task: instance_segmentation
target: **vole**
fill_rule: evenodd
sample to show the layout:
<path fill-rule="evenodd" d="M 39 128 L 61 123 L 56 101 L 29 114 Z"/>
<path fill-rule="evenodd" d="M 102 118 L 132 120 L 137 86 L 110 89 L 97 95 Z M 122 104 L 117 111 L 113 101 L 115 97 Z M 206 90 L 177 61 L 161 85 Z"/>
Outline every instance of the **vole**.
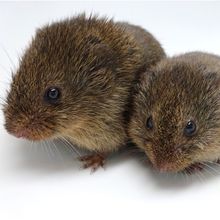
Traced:
<path fill-rule="evenodd" d="M 103 164 L 105 154 L 115 151 L 126 143 L 128 137 L 125 129 L 127 122 L 125 118 L 132 84 L 139 72 L 153 65 L 164 57 L 165 53 L 159 43 L 151 34 L 139 27 L 124 23 L 116 23 L 108 19 L 91 16 L 80 15 L 75 17 L 47 25 L 39 29 L 20 61 L 20 65 L 14 76 L 4 109 L 5 121 L 5 127 L 9 133 L 16 136 L 35 141 L 65 137 L 71 142 L 78 146 L 89 150 L 95 154 L 82 158 L 86 167 L 91 166 L 95 168 Z"/>
<path fill-rule="evenodd" d="M 198 168 L 207 163 L 217 161 L 220 157 L 220 60 L 220 56 L 199 52 L 191 52 L 171 58 L 165 58 L 140 76 L 140 80 L 135 89 L 134 98 L 133 111 L 129 125 L 129 134 L 134 142 L 147 156 L 154 167 L 161 172 L 171 172 L 190 171 L 191 168 Z"/>

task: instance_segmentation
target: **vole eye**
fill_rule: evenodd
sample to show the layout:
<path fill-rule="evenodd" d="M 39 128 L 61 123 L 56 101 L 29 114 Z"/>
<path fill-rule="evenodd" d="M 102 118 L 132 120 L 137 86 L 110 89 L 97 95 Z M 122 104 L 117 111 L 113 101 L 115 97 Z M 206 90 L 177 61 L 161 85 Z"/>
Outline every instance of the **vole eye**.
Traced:
<path fill-rule="evenodd" d="M 196 130 L 196 125 L 194 121 L 190 120 L 191 121 L 188 121 L 185 128 L 184 129 L 184 134 L 187 136 L 191 136 L 195 134 Z"/>
<path fill-rule="evenodd" d="M 153 120 L 151 115 L 150 118 L 149 116 L 146 122 L 146 127 L 149 129 L 153 129 Z"/>
<path fill-rule="evenodd" d="M 55 87 L 52 87 L 48 89 L 47 90 L 45 93 L 44 98 L 46 102 L 51 103 L 52 103 L 52 104 L 57 102 L 60 97 L 61 94 L 59 89 Z"/>

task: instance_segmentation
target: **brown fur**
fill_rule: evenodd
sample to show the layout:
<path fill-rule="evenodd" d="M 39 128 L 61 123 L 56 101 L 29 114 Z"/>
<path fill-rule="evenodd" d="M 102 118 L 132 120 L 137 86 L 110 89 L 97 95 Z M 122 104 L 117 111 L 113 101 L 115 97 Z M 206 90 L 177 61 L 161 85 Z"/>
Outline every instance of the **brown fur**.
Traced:
<path fill-rule="evenodd" d="M 145 40 L 146 44 L 145 48 L 140 47 L 144 42 L 139 43 L 136 35 L 126 29 L 129 25 L 124 26 L 118 23 L 105 19 L 99 19 L 95 17 L 87 18 L 83 15 L 76 17 L 48 25 L 38 30 L 36 35 L 29 46 L 21 60 L 19 68 L 13 79 L 10 91 L 7 98 L 7 104 L 4 109 L 6 121 L 5 126 L 9 133 L 15 134 L 24 129 L 28 134 L 28 139 L 33 140 L 40 140 L 57 138 L 62 137 L 68 138 L 79 146 L 93 151 L 106 152 L 112 151 L 124 144 L 127 139 L 124 116 L 131 87 L 137 72 L 143 68 L 147 68 L 152 64 L 164 57 L 164 53 L 160 45 L 150 34 L 135 26 L 130 26 L 130 30 L 138 29 Z M 46 89 L 51 86 L 55 86 L 60 88 L 62 93 L 60 102 L 55 105 L 51 105 L 44 102 L 43 97 Z M 150 54 L 154 49 L 159 52 Z M 148 55 L 143 54 L 149 50 Z M 147 45 L 149 38 L 149 47 Z"/>
<path fill-rule="evenodd" d="M 129 128 L 129 133 L 133 140 L 147 155 L 155 167 L 161 171 L 180 171 L 196 163 L 214 161 L 220 158 L 220 77 L 220 57 L 209 54 L 194 52 L 172 58 L 168 58 L 163 60 L 150 70 L 143 74 L 141 79 L 136 89 L 134 97 L 134 109 Z M 197 126 L 197 132 L 191 137 L 185 136 L 183 132 L 188 120 L 194 120 Z M 150 115 L 153 119 L 153 129 L 147 129 L 146 122 Z"/>

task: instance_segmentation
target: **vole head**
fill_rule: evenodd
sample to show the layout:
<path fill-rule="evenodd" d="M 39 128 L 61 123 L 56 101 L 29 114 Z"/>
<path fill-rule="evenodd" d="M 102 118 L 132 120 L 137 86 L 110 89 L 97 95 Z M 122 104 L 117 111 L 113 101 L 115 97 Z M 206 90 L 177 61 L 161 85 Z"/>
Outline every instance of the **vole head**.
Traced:
<path fill-rule="evenodd" d="M 5 117 L 6 121 L 5 126 L 7 130 L 15 136 L 22 137 L 32 140 L 41 140 L 46 138 L 50 138 L 62 135 L 69 124 L 77 128 L 84 122 L 91 119 L 103 109 L 114 88 L 115 82 L 113 71 L 117 71 L 117 66 L 120 62 L 120 68 L 124 68 L 126 58 L 129 63 L 135 50 L 126 51 L 123 45 L 129 44 L 129 39 L 123 36 L 123 31 L 115 27 L 113 22 L 102 19 L 91 18 L 87 19 L 83 16 L 49 25 L 39 30 L 21 59 L 19 67 L 14 77 L 4 110 Z"/>
<path fill-rule="evenodd" d="M 217 73 L 211 70 L 201 63 L 184 61 L 180 57 L 165 60 L 161 62 L 149 72 L 144 74 L 137 88 L 134 100 L 134 112 L 131 121 L 129 130 L 130 134 L 134 141 L 147 155 L 155 168 L 163 172 L 167 171 L 178 172 L 198 162 L 214 161 L 220 154 L 220 140 L 219 136 L 220 126 L 219 77 Z"/>

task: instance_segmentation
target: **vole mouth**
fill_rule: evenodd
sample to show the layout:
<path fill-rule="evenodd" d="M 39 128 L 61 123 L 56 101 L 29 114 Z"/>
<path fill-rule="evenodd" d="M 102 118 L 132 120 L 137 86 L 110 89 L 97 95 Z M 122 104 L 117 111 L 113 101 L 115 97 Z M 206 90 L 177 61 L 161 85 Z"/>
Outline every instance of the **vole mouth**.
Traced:
<path fill-rule="evenodd" d="M 189 170 L 192 168 L 188 167 L 182 168 L 182 167 L 180 168 L 174 164 L 167 163 L 161 166 L 156 166 L 152 164 L 153 168 L 160 172 L 161 173 L 179 173 L 184 172 L 184 171 L 189 169 Z"/>
<path fill-rule="evenodd" d="M 191 165 L 187 166 L 186 164 L 178 162 L 170 162 L 163 159 L 159 160 L 154 156 L 152 154 L 150 157 L 149 155 L 150 162 L 153 168 L 160 172 L 161 173 L 178 173 L 184 171 L 189 168 L 190 170 Z"/>
<path fill-rule="evenodd" d="M 8 132 L 9 133 L 18 138 L 21 138 L 26 139 L 32 141 L 40 141 L 48 139 L 53 135 L 53 131 L 42 126 L 31 126 L 23 127 L 9 126 L 6 122 L 5 127 Z"/>
<path fill-rule="evenodd" d="M 179 164 L 171 163 L 163 163 L 163 165 L 156 165 L 151 162 L 153 168 L 157 170 L 161 173 L 182 173 L 186 172 L 188 174 L 193 174 L 195 172 L 203 170 L 203 164 L 198 162 L 198 163 L 189 164 L 188 166 Z"/>
<path fill-rule="evenodd" d="M 25 139 L 32 141 L 41 141 L 47 139 L 48 139 L 52 136 L 47 134 L 41 133 L 40 133 L 36 131 L 35 132 L 27 130 L 28 129 L 24 129 L 19 131 L 13 132 L 9 132 L 13 135 L 18 138 L 22 138 Z"/>
<path fill-rule="evenodd" d="M 175 150 L 167 152 L 168 151 L 155 151 L 153 147 L 150 149 L 145 149 L 145 153 L 148 157 L 153 168 L 155 169 L 161 173 L 179 173 L 186 170 L 189 167 L 191 167 L 191 163 L 192 161 L 188 158 L 182 155 L 182 148 L 176 148 Z"/>
<path fill-rule="evenodd" d="M 20 131 L 14 133 L 13 135 L 17 137 L 17 138 L 21 138 L 33 141 L 39 141 L 44 140 L 50 138 L 45 136 L 46 135 L 42 135 L 36 132 L 34 133 L 30 131 L 26 130 L 28 129 L 24 129 Z"/>
<path fill-rule="evenodd" d="M 164 173 L 176 173 L 180 172 L 184 170 L 184 167 L 183 169 L 176 165 L 177 164 L 169 163 L 165 163 L 162 165 L 156 165 L 158 166 L 153 165 L 155 169 L 156 168 L 159 172 Z"/>

